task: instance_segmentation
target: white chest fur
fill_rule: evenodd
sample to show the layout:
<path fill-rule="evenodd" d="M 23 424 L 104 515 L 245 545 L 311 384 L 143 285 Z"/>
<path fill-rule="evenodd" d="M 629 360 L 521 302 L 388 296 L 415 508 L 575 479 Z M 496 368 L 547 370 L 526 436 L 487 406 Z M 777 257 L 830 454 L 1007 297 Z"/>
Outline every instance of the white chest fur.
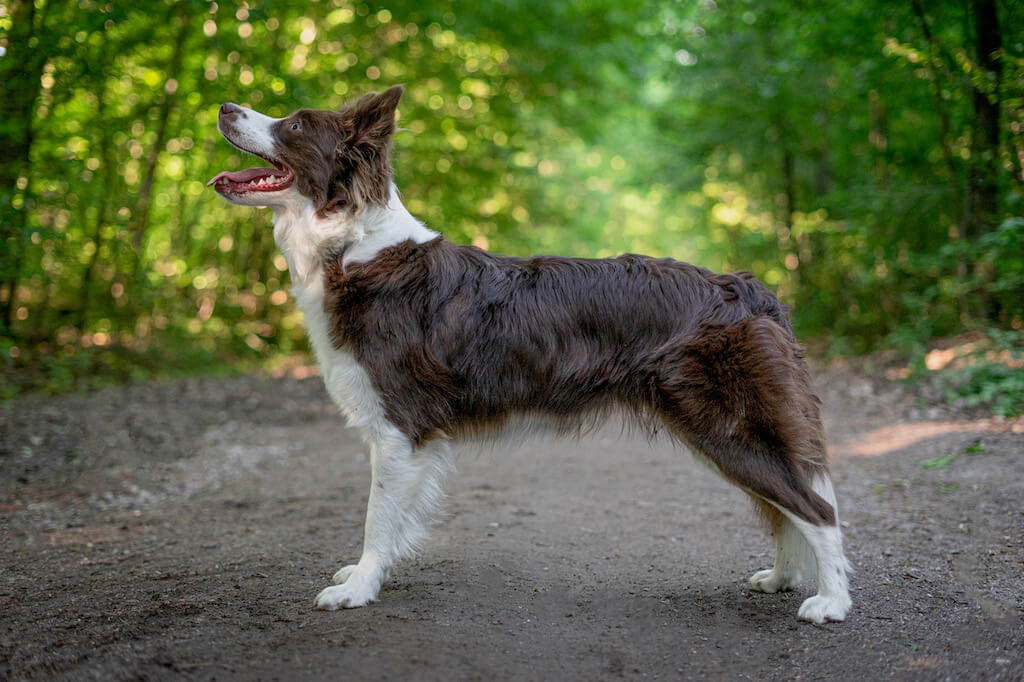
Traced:
<path fill-rule="evenodd" d="M 318 360 L 327 390 L 352 427 L 359 429 L 366 438 L 373 439 L 389 428 L 379 393 L 366 371 L 351 353 L 335 347 L 330 334 L 330 320 L 324 309 L 324 291 L 322 261 L 324 249 L 346 243 L 345 263 L 366 261 L 375 257 L 380 250 L 409 239 L 423 243 L 437 236 L 409 214 L 392 185 L 389 206 L 368 208 L 356 216 L 341 215 L 322 218 L 316 216 L 308 199 L 292 192 L 281 205 L 274 207 L 274 234 L 276 242 L 286 258 L 294 285 L 291 291 L 304 317 L 304 325 Z"/>
<path fill-rule="evenodd" d="M 292 292 L 304 317 L 304 325 L 318 360 L 327 390 L 352 427 L 358 428 L 366 438 L 373 439 L 389 428 L 379 393 L 366 371 L 351 353 L 336 347 L 331 339 L 330 328 L 331 321 L 324 309 L 323 254 L 326 249 L 346 245 L 344 263 L 363 262 L 373 259 L 383 249 L 410 239 L 422 243 L 438 236 L 409 214 L 400 200 L 396 189 L 392 186 L 387 207 L 368 207 L 355 216 L 344 214 L 325 217 L 317 217 L 310 200 L 291 190 L 274 208 L 274 238 L 287 261 L 294 286 Z"/>
<path fill-rule="evenodd" d="M 330 337 L 329 325 L 330 321 L 323 307 L 324 293 L 322 277 L 316 272 L 304 282 L 293 286 L 292 292 L 304 317 L 304 324 L 316 355 L 327 390 L 346 418 L 350 426 L 358 429 L 371 438 L 376 437 L 385 417 L 379 394 L 366 371 L 351 353 L 335 347 Z"/>

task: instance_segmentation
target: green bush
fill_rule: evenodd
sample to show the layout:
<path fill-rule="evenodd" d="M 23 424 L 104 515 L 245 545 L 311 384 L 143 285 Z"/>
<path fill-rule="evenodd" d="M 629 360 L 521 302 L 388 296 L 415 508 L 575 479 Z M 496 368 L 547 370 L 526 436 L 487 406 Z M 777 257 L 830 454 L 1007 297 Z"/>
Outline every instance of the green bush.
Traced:
<path fill-rule="evenodd" d="M 928 370 L 925 361 L 925 355 L 919 355 L 915 358 L 911 380 L 927 382 L 944 401 L 971 407 L 982 406 L 1001 416 L 1012 417 L 1024 414 L 1024 331 L 1005 331 L 990 329 L 981 340 L 965 344 L 954 350 L 956 356 L 942 369 Z"/>

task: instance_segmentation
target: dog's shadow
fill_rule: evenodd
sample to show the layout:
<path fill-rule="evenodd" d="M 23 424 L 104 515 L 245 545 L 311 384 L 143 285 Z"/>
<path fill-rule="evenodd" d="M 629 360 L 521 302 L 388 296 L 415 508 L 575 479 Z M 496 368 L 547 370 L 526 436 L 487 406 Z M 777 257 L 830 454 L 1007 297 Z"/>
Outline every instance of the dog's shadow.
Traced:
<path fill-rule="evenodd" d="M 741 633 L 799 627 L 796 613 L 802 601 L 813 594 L 810 586 L 775 594 L 760 593 L 739 582 L 724 584 L 680 574 L 677 580 L 648 581 L 641 576 L 626 582 L 618 576 L 580 578 L 569 565 L 546 571 L 516 564 L 512 559 L 485 565 L 456 558 L 432 561 L 420 560 L 384 585 L 379 606 L 390 604 L 398 611 L 408 609 L 423 613 L 456 612 L 465 615 L 475 613 L 485 622 L 516 623 L 571 623 L 629 631 L 634 635 L 666 630 L 679 634 L 689 632 L 698 637 L 727 630 Z"/>

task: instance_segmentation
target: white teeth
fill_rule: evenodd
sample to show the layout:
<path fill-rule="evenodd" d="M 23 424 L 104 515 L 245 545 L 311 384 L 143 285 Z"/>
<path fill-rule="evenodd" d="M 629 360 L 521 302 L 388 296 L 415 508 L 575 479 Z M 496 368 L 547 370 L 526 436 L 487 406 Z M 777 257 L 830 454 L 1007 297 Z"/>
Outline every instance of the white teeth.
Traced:
<path fill-rule="evenodd" d="M 267 186 L 272 186 L 277 184 L 283 182 L 286 178 L 274 175 L 269 176 L 263 176 L 257 179 L 253 179 L 244 184 L 251 188 Z M 217 182 L 218 185 L 228 185 L 231 181 L 227 178 L 220 178 Z"/>

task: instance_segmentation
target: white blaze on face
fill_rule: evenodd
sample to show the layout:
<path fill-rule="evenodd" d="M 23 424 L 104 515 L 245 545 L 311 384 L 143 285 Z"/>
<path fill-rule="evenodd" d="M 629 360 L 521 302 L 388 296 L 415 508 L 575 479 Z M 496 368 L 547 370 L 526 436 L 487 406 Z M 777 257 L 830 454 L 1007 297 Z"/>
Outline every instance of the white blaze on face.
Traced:
<path fill-rule="evenodd" d="M 223 121 L 218 119 L 218 129 L 224 137 L 237 146 L 248 152 L 267 157 L 274 157 L 274 143 L 273 126 L 282 119 L 273 118 L 247 108 L 238 106 L 239 114 L 227 123 L 229 130 L 225 130 Z"/>

